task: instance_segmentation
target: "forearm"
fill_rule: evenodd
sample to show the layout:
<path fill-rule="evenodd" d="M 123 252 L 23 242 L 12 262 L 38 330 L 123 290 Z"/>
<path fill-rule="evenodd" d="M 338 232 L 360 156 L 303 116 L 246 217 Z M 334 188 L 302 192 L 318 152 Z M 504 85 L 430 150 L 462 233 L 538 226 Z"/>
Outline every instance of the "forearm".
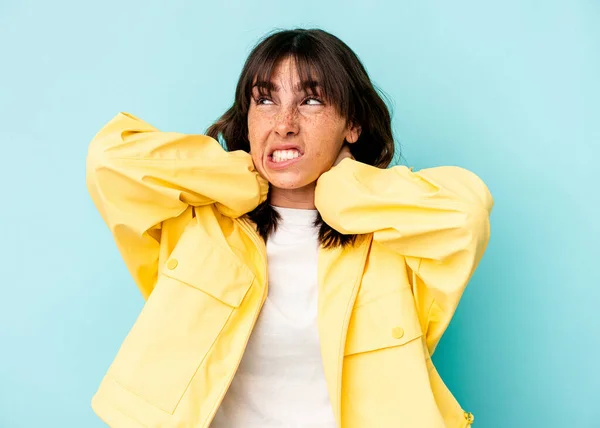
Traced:
<path fill-rule="evenodd" d="M 374 233 L 374 238 L 403 255 L 408 256 L 441 260 L 466 247 L 470 241 L 487 232 L 487 222 L 493 201 L 485 185 L 474 174 L 457 167 L 440 167 L 414 173 L 402 165 L 388 169 L 376 168 L 350 159 L 344 159 L 340 164 L 321 176 L 317 185 L 315 203 L 325 222 L 343 234 L 355 234 Z"/>
<path fill-rule="evenodd" d="M 123 211 L 123 215 L 146 212 L 153 224 L 178 215 L 189 205 L 196 206 L 217 203 L 228 215 L 238 216 L 253 209 L 266 195 L 268 186 L 255 170 L 249 155 L 243 152 L 228 153 L 213 139 L 206 136 L 161 132 L 133 116 L 121 113 L 105 126 L 91 142 L 87 162 L 87 184 L 93 199 L 107 222 L 113 222 L 114 216 L 121 217 L 115 210 Z"/>

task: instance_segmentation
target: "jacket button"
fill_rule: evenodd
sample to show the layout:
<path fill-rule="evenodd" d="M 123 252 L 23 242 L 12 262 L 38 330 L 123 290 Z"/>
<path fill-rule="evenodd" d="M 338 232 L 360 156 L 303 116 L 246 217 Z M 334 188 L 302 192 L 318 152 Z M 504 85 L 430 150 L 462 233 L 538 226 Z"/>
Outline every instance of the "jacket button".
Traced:
<path fill-rule="evenodd" d="M 170 259 L 167 263 L 167 268 L 171 270 L 175 269 L 178 265 L 178 261 L 175 259 Z"/>
<path fill-rule="evenodd" d="M 404 331 L 402 327 L 394 327 L 392 330 L 392 335 L 395 339 L 399 339 L 403 337 L 404 335 Z"/>
<path fill-rule="evenodd" d="M 472 424 L 474 421 L 474 415 L 472 413 L 468 412 L 464 412 L 464 416 L 468 424 Z"/>

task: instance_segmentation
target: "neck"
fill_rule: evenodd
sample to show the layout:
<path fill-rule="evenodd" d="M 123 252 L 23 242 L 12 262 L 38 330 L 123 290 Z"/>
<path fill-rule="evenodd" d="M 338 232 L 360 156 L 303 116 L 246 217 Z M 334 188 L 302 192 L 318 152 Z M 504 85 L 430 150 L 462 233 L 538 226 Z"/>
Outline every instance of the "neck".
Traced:
<path fill-rule="evenodd" d="M 303 209 L 315 209 L 314 199 L 316 183 L 309 184 L 311 185 L 296 189 L 283 189 L 272 186 L 270 192 L 270 204 L 277 207 Z"/>

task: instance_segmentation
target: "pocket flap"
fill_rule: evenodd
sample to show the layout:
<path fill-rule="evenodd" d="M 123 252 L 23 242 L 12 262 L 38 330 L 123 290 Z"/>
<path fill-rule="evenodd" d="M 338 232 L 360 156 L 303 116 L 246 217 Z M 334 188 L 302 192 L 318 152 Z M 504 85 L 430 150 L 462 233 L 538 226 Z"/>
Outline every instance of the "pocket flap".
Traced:
<path fill-rule="evenodd" d="M 345 356 L 391 347 L 399 346 L 411 341 L 423 335 L 422 334 L 410 288 L 404 288 L 384 294 L 360 306 L 355 308 L 350 321 L 345 348 Z"/>
<path fill-rule="evenodd" d="M 197 225 L 189 227 L 185 230 L 170 256 L 162 268 L 162 274 L 169 277 L 185 283 L 208 294 L 232 307 L 239 307 L 254 279 L 254 273 L 230 250 L 221 246 L 203 232 Z"/>

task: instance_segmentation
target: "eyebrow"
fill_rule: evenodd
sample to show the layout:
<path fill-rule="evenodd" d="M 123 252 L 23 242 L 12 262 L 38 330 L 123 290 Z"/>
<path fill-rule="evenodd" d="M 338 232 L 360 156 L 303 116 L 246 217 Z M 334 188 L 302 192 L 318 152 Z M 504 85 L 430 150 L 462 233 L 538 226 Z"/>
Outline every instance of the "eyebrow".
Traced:
<path fill-rule="evenodd" d="M 306 80 L 297 84 L 294 88 L 296 92 L 303 92 L 307 89 L 317 88 L 321 86 L 318 81 L 312 80 Z M 260 89 L 266 89 L 267 91 L 278 92 L 280 88 L 279 86 L 271 82 L 261 81 L 257 81 L 252 87 L 252 88 L 256 87 Z"/>

